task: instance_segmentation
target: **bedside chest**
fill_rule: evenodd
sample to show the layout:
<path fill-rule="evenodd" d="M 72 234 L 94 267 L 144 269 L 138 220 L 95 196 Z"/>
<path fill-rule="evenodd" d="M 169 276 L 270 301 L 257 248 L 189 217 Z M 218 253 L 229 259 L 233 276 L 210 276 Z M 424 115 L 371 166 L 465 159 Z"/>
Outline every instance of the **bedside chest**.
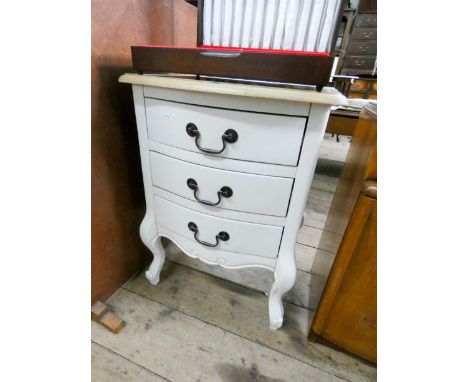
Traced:
<path fill-rule="evenodd" d="M 275 278 L 269 296 L 270 329 L 279 329 L 283 321 L 282 295 L 293 287 L 296 276 L 296 270 L 294 250 L 312 180 L 320 146 L 327 123 L 331 104 L 346 104 L 346 98 L 334 89 L 326 88 L 320 92 L 147 75 L 125 74 L 118 81 L 132 84 L 139 139 L 147 211 L 139 230 L 144 243 L 153 253 L 154 259 L 145 277 L 155 286 L 159 281 L 159 274 L 165 258 L 161 237 L 165 237 L 174 242 L 187 256 L 227 268 L 261 267 L 273 271 Z"/>

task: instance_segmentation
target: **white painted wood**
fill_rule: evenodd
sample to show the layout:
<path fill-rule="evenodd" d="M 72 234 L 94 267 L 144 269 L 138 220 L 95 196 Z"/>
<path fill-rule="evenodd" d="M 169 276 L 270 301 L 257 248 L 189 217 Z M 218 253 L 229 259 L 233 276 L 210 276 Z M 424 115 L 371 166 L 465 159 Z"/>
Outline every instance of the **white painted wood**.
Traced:
<path fill-rule="evenodd" d="M 268 269 L 269 271 L 273 271 L 276 263 L 276 259 L 248 254 L 238 253 L 228 251 L 220 249 L 214 250 L 208 247 L 200 245 L 194 241 L 176 233 L 162 226 L 158 226 L 158 235 L 168 238 L 186 255 L 192 258 L 201 260 L 203 262 L 210 265 L 217 265 L 227 269 L 258 268 Z"/>
<path fill-rule="evenodd" d="M 278 114 L 307 117 L 309 110 L 309 104 L 289 101 L 257 97 L 252 104 L 252 99 L 241 96 L 236 96 L 221 94 L 215 92 L 211 93 L 202 93 L 199 91 L 185 91 L 177 89 L 171 89 L 146 86 L 144 88 L 145 97 L 185 103 L 202 106 L 208 105 L 214 107 L 226 109 L 234 109 L 244 111 L 262 112 L 273 114 Z M 204 83 L 209 81 L 199 80 Z"/>
<path fill-rule="evenodd" d="M 154 89 L 137 83 L 152 84 L 140 76 L 137 82 L 134 77 L 121 79 L 125 82 L 135 81 L 133 87 L 142 165 L 147 211 L 140 228 L 142 240 L 155 256 L 146 276 L 151 283 L 157 284 L 165 257 L 160 238 L 164 236 L 175 242 L 185 254 L 209 264 L 216 264 L 226 268 L 261 267 L 275 272 L 269 298 L 270 329 L 280 328 L 283 320 L 282 296 L 293 288 L 296 277 L 295 248 L 319 151 L 330 109 L 330 99 L 339 99 L 335 93 L 323 94 L 317 103 L 305 104 L 309 111 L 308 118 L 264 113 L 265 109 L 271 108 L 278 101 L 264 98 L 250 98 L 255 90 L 243 84 L 244 100 L 232 89 L 198 87 L 188 80 L 184 82 L 163 81 L 162 89 Z M 186 178 L 193 174 L 200 186 L 201 197 L 210 199 L 219 187 L 228 183 L 239 198 L 219 207 L 205 207 L 194 201 L 186 186 Z M 221 155 L 208 155 L 194 151 L 194 139 L 186 134 L 185 127 L 188 122 L 196 123 L 201 135 L 200 145 L 215 148 L 225 130 L 231 127 L 238 132 L 239 139 Z M 212 248 L 198 243 L 188 226 L 188 222 L 194 222 L 198 228 L 197 239 L 214 244 L 220 231 L 229 232 L 229 239 Z M 203 106 L 161 100 L 181 101 L 194 100 L 199 93 Z M 298 103 L 286 105 L 289 112 L 301 110 Z M 287 202 L 289 206 L 286 217 L 272 216 L 264 213 L 282 215 Z M 146 98 L 144 93 L 161 96 L 162 99 Z M 248 104 L 251 112 L 237 111 Z M 305 225 L 300 232 L 317 230 Z M 301 103 L 306 99 L 318 99 L 301 94 Z M 189 83 L 187 93 L 178 89 Z M 236 110 L 223 109 L 219 105 L 229 105 Z M 286 100 L 291 95 L 279 92 Z M 207 93 L 221 92 L 222 97 Z M 265 175 L 286 175 L 273 178 Z M 292 178 L 295 184 L 291 193 Z M 158 80 L 152 85 L 157 86 Z"/>
<path fill-rule="evenodd" d="M 293 287 L 296 278 L 295 247 L 297 236 L 303 220 L 303 212 L 305 208 L 318 156 L 319 149 L 326 127 L 330 110 L 327 106 L 313 104 L 311 107 L 309 118 L 303 143 L 303 148 L 290 203 L 290 210 L 288 214 L 274 276 L 276 277 L 270 292 L 269 301 L 270 325 L 270 329 L 279 329 L 282 325 L 284 312 L 282 302 L 282 296 Z"/>
<path fill-rule="evenodd" d="M 151 174 L 148 143 L 146 127 L 146 118 L 143 91 L 142 85 L 133 85 L 133 93 L 136 119 L 137 123 L 140 151 L 146 203 L 146 212 L 143 220 L 140 226 L 140 236 L 144 244 L 153 253 L 153 261 L 149 269 L 146 273 L 148 280 L 155 286 L 159 281 L 159 274 L 165 259 L 165 254 L 164 249 L 157 235 L 156 221 L 154 211 L 151 178 Z"/>
<path fill-rule="evenodd" d="M 197 244 L 198 248 L 210 251 L 222 250 L 232 252 L 248 254 L 272 258 L 276 258 L 278 253 L 283 228 L 274 226 L 263 225 L 220 218 L 185 208 L 156 196 L 155 199 L 155 210 L 157 214 L 157 224 L 162 226 L 179 235 L 195 242 L 194 233 L 188 229 L 188 222 L 194 222 L 198 227 L 198 239 L 210 243 L 215 244 L 218 233 L 223 231 L 229 233 L 229 238 L 226 242 L 220 240 L 218 245 L 214 249 Z M 246 240 L 247 237 L 251 237 L 255 240 Z"/>
<path fill-rule="evenodd" d="M 145 96 L 150 96 L 157 87 L 171 90 L 166 90 L 161 94 L 178 93 L 182 98 L 186 92 L 187 97 L 195 101 L 198 97 L 206 105 L 204 96 L 208 94 L 216 94 L 220 96 L 212 97 L 211 106 L 231 108 L 235 105 L 237 110 L 248 110 L 267 111 L 263 108 L 269 107 L 272 113 L 282 114 L 303 115 L 307 116 L 310 103 L 333 105 L 347 105 L 348 101 L 340 92 L 333 88 L 326 87 L 320 92 L 310 90 L 253 85 L 181 78 L 165 75 L 141 75 L 128 73 L 119 77 L 119 82 L 140 85 L 144 85 Z M 294 107 L 294 113 L 287 111 Z M 237 97 L 225 97 L 221 95 L 228 95 Z M 187 102 L 180 98 L 178 102 Z"/>
<path fill-rule="evenodd" d="M 220 202 L 215 208 L 218 208 L 284 217 L 286 214 L 293 183 L 293 179 L 255 175 L 222 170 L 209 167 L 197 165 L 153 152 L 150 155 L 153 185 L 196 202 L 195 191 L 189 188 L 187 184 L 188 179 L 194 179 L 198 186 L 196 193 L 197 198 L 213 203 Z M 229 187 L 232 191 L 232 197 L 219 197 L 218 192 L 224 187 Z"/>
<path fill-rule="evenodd" d="M 294 178 L 296 173 L 296 167 L 263 163 L 235 160 L 212 155 L 207 155 L 193 152 L 152 141 L 148 141 L 148 145 L 151 151 L 154 151 L 169 156 L 181 159 L 195 164 L 232 171 L 241 172 L 252 174 L 290 178 Z"/>
<path fill-rule="evenodd" d="M 161 143 L 199 153 L 203 153 L 196 145 L 195 138 L 188 135 L 186 129 L 187 123 L 194 123 L 200 133 L 199 145 L 203 148 L 218 150 L 222 148 L 222 136 L 229 129 L 236 130 L 239 139 L 233 143 L 226 143 L 226 150 L 215 156 L 259 162 L 296 166 L 298 160 L 306 119 L 302 117 L 283 116 L 227 110 L 208 107 L 202 107 L 147 98 L 145 98 L 148 133 L 149 139 Z"/>
<path fill-rule="evenodd" d="M 226 219 L 243 221 L 252 223 L 270 225 L 284 227 L 286 221 L 286 217 L 280 217 L 236 211 L 211 206 L 207 206 L 199 203 L 179 196 L 175 194 L 160 188 L 154 187 L 154 195 L 158 196 L 181 206 L 203 213 Z"/>

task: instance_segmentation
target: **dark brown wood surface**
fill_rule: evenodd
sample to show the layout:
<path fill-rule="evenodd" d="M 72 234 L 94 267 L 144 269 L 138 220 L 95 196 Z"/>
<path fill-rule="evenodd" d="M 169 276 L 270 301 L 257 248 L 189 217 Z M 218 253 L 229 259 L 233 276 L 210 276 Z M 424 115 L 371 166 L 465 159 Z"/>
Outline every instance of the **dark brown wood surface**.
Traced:
<path fill-rule="evenodd" d="M 134 274 L 142 269 L 149 254 L 148 250 L 141 244 L 138 231 L 140 222 L 144 215 L 145 205 L 136 127 L 131 87 L 117 83 L 119 75 L 132 70 L 130 46 L 135 43 L 162 44 L 170 45 L 178 41 L 194 46 L 196 38 L 196 9 L 182 0 L 153 1 L 149 0 L 92 0 L 92 35 L 91 70 L 92 111 L 91 130 L 92 145 L 91 192 L 92 214 L 91 219 L 92 249 L 92 302 L 99 300 L 105 301 L 125 282 Z M 174 25 L 174 13 L 188 10 L 194 10 L 192 23 Z"/>
<path fill-rule="evenodd" d="M 376 13 L 377 11 L 377 0 L 359 0 L 359 9 L 358 7 L 359 13 Z"/>
<path fill-rule="evenodd" d="M 333 57 L 289 54 L 278 54 L 250 52 L 234 53 L 236 52 L 189 49 L 178 49 L 158 47 L 132 46 L 132 57 L 135 70 L 150 73 L 161 73 L 168 72 L 237 78 L 244 79 L 250 79 L 324 86 L 328 83 L 333 62 Z"/>
<path fill-rule="evenodd" d="M 345 56 L 344 64 L 340 69 L 340 74 L 376 76 L 377 42 L 377 0 L 360 0 L 357 14 L 350 40 Z M 374 94 L 364 98 L 376 99 L 376 95 Z"/>

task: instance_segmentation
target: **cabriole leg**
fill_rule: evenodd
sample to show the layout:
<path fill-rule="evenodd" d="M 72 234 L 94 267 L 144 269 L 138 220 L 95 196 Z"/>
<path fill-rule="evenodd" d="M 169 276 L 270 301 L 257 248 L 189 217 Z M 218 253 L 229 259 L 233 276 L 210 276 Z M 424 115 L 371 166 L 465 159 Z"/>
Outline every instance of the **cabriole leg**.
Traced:
<path fill-rule="evenodd" d="M 154 242 L 152 252 L 154 257 L 149 269 L 146 273 L 146 277 L 151 284 L 156 285 L 160 282 L 160 273 L 165 260 L 165 252 L 161 242 L 161 237 L 158 237 Z"/>
<path fill-rule="evenodd" d="M 296 277 L 296 268 L 294 254 L 287 256 L 279 256 L 274 275 L 275 279 L 270 291 L 269 302 L 270 329 L 275 330 L 279 329 L 282 325 L 284 312 L 282 300 L 282 296 L 291 289 L 294 285 Z"/>
<path fill-rule="evenodd" d="M 140 235 L 144 244 L 149 248 L 153 255 L 153 260 L 147 272 L 145 273 L 146 277 L 151 284 L 156 285 L 159 283 L 160 277 L 160 272 L 165 260 L 165 252 L 161 242 L 161 237 L 157 235 L 157 231 L 154 219 L 151 215 L 146 215 L 140 227 Z"/>

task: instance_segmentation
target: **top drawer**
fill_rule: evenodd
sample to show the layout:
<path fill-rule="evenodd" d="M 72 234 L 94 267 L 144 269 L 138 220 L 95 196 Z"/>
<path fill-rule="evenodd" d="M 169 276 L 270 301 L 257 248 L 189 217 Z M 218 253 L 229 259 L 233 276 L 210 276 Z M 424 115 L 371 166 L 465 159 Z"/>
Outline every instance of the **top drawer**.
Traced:
<path fill-rule="evenodd" d="M 376 27 L 377 25 L 377 16 L 376 12 L 371 14 L 362 14 L 358 15 L 356 22 L 356 27 Z"/>
<path fill-rule="evenodd" d="M 285 165 L 296 166 L 298 161 L 306 122 L 306 117 L 298 117 L 238 111 L 191 105 L 149 98 L 145 98 L 148 134 L 150 140 L 171 146 L 199 153 L 235 159 Z M 229 139 L 233 137 L 238 139 Z"/>

